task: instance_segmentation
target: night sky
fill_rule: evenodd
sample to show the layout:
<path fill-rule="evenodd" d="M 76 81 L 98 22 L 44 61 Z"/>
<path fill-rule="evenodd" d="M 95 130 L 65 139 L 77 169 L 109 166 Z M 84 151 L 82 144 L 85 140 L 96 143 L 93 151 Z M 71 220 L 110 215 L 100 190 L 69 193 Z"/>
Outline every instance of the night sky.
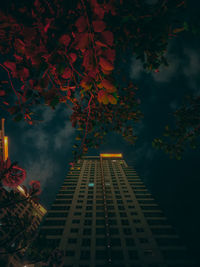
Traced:
<path fill-rule="evenodd" d="M 149 74 L 142 69 L 142 64 L 134 58 L 131 58 L 125 67 L 122 62 L 122 75 L 124 71 L 133 82 L 137 84 L 139 88 L 137 95 L 141 102 L 141 109 L 145 117 L 136 128 L 138 139 L 135 145 L 131 145 L 124 141 L 119 135 L 111 133 L 106 137 L 106 144 L 102 145 L 99 150 L 89 150 L 88 155 L 97 155 L 103 152 L 113 153 L 117 152 L 122 153 L 128 164 L 134 166 L 137 172 L 157 201 L 172 224 L 176 229 L 183 241 L 191 251 L 194 257 L 198 259 L 200 234 L 199 197 L 200 180 L 199 157 L 199 149 L 186 151 L 181 160 L 171 159 L 161 151 L 155 150 L 152 146 L 152 140 L 162 135 L 165 125 L 173 125 L 173 113 L 181 104 L 186 94 L 200 95 L 200 38 L 189 33 L 182 33 L 177 37 L 171 40 L 169 44 L 167 57 L 169 62 L 169 67 L 161 68 L 159 73 Z M 6 133 L 9 137 L 9 153 L 12 161 L 18 161 L 18 165 L 27 170 L 27 179 L 26 184 L 31 180 L 40 180 L 42 187 L 41 202 L 45 207 L 49 208 L 69 169 L 69 164 L 72 160 L 72 149 L 75 133 L 69 120 L 70 113 L 61 105 L 54 111 L 47 107 L 40 108 L 44 121 L 35 126 L 28 125 L 24 122 L 14 123 L 10 117 L 5 114 L 6 120 L 5 125 Z M 200 1 L 189 1 L 188 8 L 189 16 L 195 15 L 200 9 Z"/>

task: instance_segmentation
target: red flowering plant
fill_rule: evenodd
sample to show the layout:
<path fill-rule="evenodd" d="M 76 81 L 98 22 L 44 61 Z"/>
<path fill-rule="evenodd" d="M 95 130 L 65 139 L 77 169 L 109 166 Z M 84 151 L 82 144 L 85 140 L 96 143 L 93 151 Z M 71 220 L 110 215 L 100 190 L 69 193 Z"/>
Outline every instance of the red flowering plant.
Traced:
<path fill-rule="evenodd" d="M 30 187 L 28 188 L 22 184 L 21 188 L 23 188 L 24 194 L 23 196 L 19 191 L 20 190 L 16 190 L 16 187 L 24 182 L 26 178 L 26 171 L 18 166 L 16 162 L 15 162 L 11 164 L 10 158 L 5 161 L 1 158 L 0 159 L 0 190 L 2 193 L 2 195 L 0 199 L 0 208 L 4 208 L 9 207 L 28 200 L 31 199 L 36 202 L 38 201 L 38 196 L 41 192 L 40 182 L 34 180 L 29 183 Z M 5 186 L 13 188 L 13 190 L 9 191 L 5 190 L 4 187 Z"/>
<path fill-rule="evenodd" d="M 0 184 L 5 186 L 12 187 L 16 187 L 22 183 L 26 178 L 26 171 L 18 166 L 16 162 L 12 164 L 9 158 L 5 161 L 4 162 L 2 158 L 0 158 Z"/>
<path fill-rule="evenodd" d="M 77 159 L 82 153 L 86 153 L 89 147 L 95 147 L 99 145 L 110 130 L 116 130 L 132 142 L 134 138 L 134 124 L 142 117 L 135 94 L 135 85 L 127 89 L 117 79 L 117 65 L 120 72 L 122 68 L 116 61 L 121 56 L 123 61 L 127 50 L 143 62 L 144 68 L 150 71 L 157 71 L 162 64 L 167 65 L 165 54 L 167 48 L 168 40 L 182 30 L 181 24 L 177 26 L 177 15 L 179 8 L 184 5 L 184 1 L 180 0 L 159 1 L 155 5 L 149 6 L 146 1 L 100 0 L 76 0 L 72 1 L 54 0 L 50 2 L 44 0 L 22 1 L 10 4 L 0 12 L 0 51 L 5 59 L 0 66 L 7 75 L 9 82 L 3 81 L 0 91 L 0 107 L 4 108 L 13 116 L 15 121 L 19 121 L 24 118 L 29 124 L 33 124 L 38 115 L 33 112 L 36 105 L 47 105 L 54 109 L 59 103 L 63 103 L 66 107 L 72 110 L 71 120 L 72 124 L 77 130 L 82 129 L 76 138 L 80 143 L 74 145 L 74 154 Z M 19 84 L 16 90 L 12 79 L 18 80 Z"/>

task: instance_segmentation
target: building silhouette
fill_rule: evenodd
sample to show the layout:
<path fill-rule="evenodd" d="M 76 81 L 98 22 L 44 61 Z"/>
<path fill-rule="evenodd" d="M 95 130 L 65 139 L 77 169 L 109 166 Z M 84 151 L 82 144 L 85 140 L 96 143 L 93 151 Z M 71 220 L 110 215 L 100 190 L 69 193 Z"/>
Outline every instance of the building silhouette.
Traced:
<path fill-rule="evenodd" d="M 84 157 L 80 160 L 71 168 L 62 185 L 51 208 L 48 212 L 45 220 L 41 228 L 41 233 L 45 235 L 48 240 L 48 244 L 52 249 L 57 248 L 64 251 L 63 267 L 103 267 L 107 266 L 116 267 L 191 267 L 196 266 L 190 257 L 186 248 L 183 244 L 173 228 L 168 222 L 166 217 L 133 168 L 129 167 L 124 160 L 121 154 L 100 154 L 100 156 L 92 156 Z"/>

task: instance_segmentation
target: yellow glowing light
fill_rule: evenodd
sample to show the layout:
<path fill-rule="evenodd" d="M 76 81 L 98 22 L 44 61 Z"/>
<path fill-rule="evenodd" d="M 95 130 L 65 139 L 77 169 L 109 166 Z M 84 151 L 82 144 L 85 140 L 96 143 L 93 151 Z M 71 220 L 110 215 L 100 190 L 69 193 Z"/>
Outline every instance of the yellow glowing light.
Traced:
<path fill-rule="evenodd" d="M 22 194 L 26 196 L 24 189 L 20 186 L 17 186 L 17 188 Z"/>
<path fill-rule="evenodd" d="M 44 214 L 48 213 L 47 212 L 47 211 L 44 207 L 39 204 L 39 210 Z"/>
<path fill-rule="evenodd" d="M 7 160 L 8 156 L 8 137 L 6 136 L 4 136 L 4 160 Z"/>
<path fill-rule="evenodd" d="M 110 157 L 114 158 L 112 157 L 118 158 L 122 158 L 122 154 L 100 154 L 100 157 L 107 158 L 112 158 Z"/>

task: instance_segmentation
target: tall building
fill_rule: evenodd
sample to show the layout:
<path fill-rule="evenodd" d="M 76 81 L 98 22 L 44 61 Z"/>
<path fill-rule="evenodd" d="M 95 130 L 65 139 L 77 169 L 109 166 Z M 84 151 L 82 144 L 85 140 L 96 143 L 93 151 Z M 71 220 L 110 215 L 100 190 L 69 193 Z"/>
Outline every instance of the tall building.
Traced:
<path fill-rule="evenodd" d="M 22 267 L 22 260 L 23 254 L 26 249 L 25 245 L 23 249 L 21 249 L 23 242 L 27 235 L 34 237 L 35 234 L 43 218 L 47 211 L 43 206 L 38 203 L 36 203 L 31 199 L 26 200 L 28 195 L 20 185 L 15 188 L 15 195 L 18 195 L 14 199 L 14 194 L 10 194 L 10 190 L 6 187 L 0 186 L 0 267 Z M 4 133 L 4 119 L 1 119 L 0 136 L 0 157 L 5 161 L 8 157 L 8 137 Z M 8 205 L 14 201 L 13 205 Z"/>
<path fill-rule="evenodd" d="M 133 168 L 128 167 L 121 154 L 100 154 L 100 156 L 92 156 L 84 157 L 80 160 L 71 168 L 62 185 L 51 208 L 48 212 L 46 219 L 41 228 L 42 233 L 44 233 L 49 242 L 49 246 L 63 250 L 65 254 L 63 267 L 175 267 L 191 267 L 196 266 L 190 258 L 186 249 L 173 228 L 168 222 L 166 217 Z"/>

